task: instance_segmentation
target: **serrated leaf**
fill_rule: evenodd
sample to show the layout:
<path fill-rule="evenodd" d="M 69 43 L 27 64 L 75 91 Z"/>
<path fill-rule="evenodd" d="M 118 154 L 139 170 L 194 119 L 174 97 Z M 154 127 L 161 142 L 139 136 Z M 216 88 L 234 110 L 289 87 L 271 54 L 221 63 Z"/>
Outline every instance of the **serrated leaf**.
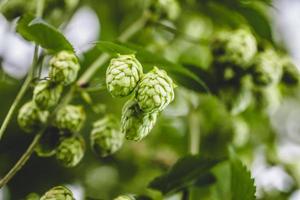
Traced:
<path fill-rule="evenodd" d="M 17 24 L 17 32 L 21 35 L 27 40 L 34 42 L 39 45 L 45 49 L 46 49 L 53 52 L 57 52 L 63 50 L 65 50 L 74 51 L 72 46 L 62 33 L 56 29 L 56 28 L 44 21 L 40 18 L 35 18 L 31 15 L 23 15 L 19 20 Z"/>
<path fill-rule="evenodd" d="M 137 52 L 133 50 L 117 43 L 108 41 L 100 41 L 96 43 L 96 47 L 100 50 L 104 52 L 108 53 L 115 56 L 115 55 L 120 54 L 134 54 Z"/>
<path fill-rule="evenodd" d="M 158 190 L 164 194 L 167 195 L 174 193 L 196 183 L 202 177 L 207 174 L 209 170 L 219 162 L 219 160 L 213 159 L 204 158 L 197 155 L 189 155 L 177 161 L 171 169 L 165 174 L 154 179 L 149 185 L 150 188 Z"/>
<path fill-rule="evenodd" d="M 247 200 L 254 200 L 256 199 L 255 195 L 256 187 L 255 189 L 254 179 L 251 178 L 251 174 L 249 170 L 246 167 L 239 159 L 231 147 L 229 150 L 230 163 L 231 173 L 231 188 L 232 200 L 242 200 L 240 199 Z"/>

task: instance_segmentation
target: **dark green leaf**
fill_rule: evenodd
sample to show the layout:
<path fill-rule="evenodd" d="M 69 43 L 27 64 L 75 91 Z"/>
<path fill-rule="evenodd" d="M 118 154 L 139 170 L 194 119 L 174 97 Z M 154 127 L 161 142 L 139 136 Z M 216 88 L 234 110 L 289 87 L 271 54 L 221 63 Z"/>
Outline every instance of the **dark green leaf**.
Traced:
<path fill-rule="evenodd" d="M 195 186 L 199 187 L 203 187 L 208 186 L 216 182 L 216 179 L 214 175 L 210 172 L 207 173 L 202 176 L 197 180 L 196 179 Z"/>
<path fill-rule="evenodd" d="M 255 200 L 255 193 L 256 189 L 254 183 L 254 179 L 251 178 L 251 174 L 248 170 L 239 159 L 235 153 L 232 148 L 230 148 L 229 152 L 231 171 L 231 188 L 232 200 L 242 200 L 240 199 L 247 200 Z"/>
<path fill-rule="evenodd" d="M 107 53 L 114 55 L 114 56 L 118 54 L 134 54 L 137 52 L 135 51 L 117 43 L 108 41 L 100 41 L 96 43 L 96 47 L 100 50 Z"/>
<path fill-rule="evenodd" d="M 34 42 L 44 48 L 50 51 L 56 52 L 58 51 L 65 50 L 74 51 L 72 46 L 62 33 L 57 30 L 57 29 L 46 22 L 39 18 L 35 18 L 31 15 L 23 15 L 19 20 L 17 24 L 17 32 L 19 33 L 27 40 Z"/>
<path fill-rule="evenodd" d="M 197 155 L 193 156 L 191 155 L 183 158 L 178 161 L 174 165 L 167 173 L 154 179 L 149 185 L 150 188 L 155 189 L 160 191 L 164 194 L 171 194 L 193 184 L 199 180 L 204 175 L 206 175 L 209 170 L 219 162 L 220 160 L 203 158 Z"/>

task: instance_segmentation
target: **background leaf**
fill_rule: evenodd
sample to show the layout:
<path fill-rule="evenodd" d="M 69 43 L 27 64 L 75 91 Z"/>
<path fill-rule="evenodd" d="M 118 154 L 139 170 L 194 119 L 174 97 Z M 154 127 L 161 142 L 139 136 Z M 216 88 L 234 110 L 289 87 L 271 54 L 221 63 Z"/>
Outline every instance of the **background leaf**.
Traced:
<path fill-rule="evenodd" d="M 197 155 L 194 156 L 190 155 L 178 160 L 170 170 L 170 171 L 165 174 L 154 179 L 149 185 L 150 188 L 155 189 L 160 191 L 164 194 L 171 194 L 180 190 L 197 182 L 199 187 L 201 182 L 202 185 L 208 185 L 203 181 L 206 180 L 202 177 L 208 177 L 207 174 L 209 170 L 219 162 L 220 160 L 203 158 Z M 212 179 L 207 179 L 210 183 Z M 202 178 L 200 182 L 201 176 Z"/>
<path fill-rule="evenodd" d="M 63 50 L 65 50 L 74 51 L 72 46 L 62 33 L 57 30 L 57 29 L 46 22 L 39 18 L 35 18 L 31 15 L 24 15 L 24 16 L 20 18 L 17 24 L 17 32 L 19 33 L 27 40 L 34 42 L 44 48 L 50 51 L 57 52 Z"/>

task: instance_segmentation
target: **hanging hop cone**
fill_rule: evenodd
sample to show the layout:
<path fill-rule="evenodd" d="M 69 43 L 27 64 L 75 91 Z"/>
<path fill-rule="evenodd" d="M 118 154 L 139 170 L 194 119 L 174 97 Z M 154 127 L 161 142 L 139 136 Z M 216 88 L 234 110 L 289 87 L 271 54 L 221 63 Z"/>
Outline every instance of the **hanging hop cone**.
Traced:
<path fill-rule="evenodd" d="M 91 146 L 95 153 L 101 157 L 105 157 L 109 155 L 114 153 L 120 149 L 123 143 L 124 139 L 124 135 L 120 132 L 118 122 L 114 116 L 110 115 L 106 117 L 97 121 L 93 124 L 93 128 L 90 136 Z"/>
<path fill-rule="evenodd" d="M 257 51 L 257 43 L 255 38 L 249 30 L 245 29 L 238 29 L 234 31 L 223 31 L 218 34 L 217 35 L 212 44 L 212 49 L 214 57 L 216 63 L 233 65 L 238 66 L 243 68 L 247 67 L 249 63 L 255 55 Z"/>
<path fill-rule="evenodd" d="M 75 200 L 74 196 L 73 198 L 73 193 L 67 188 L 63 186 L 57 186 L 55 187 L 54 187 L 48 191 L 42 196 L 40 200 Z"/>
<path fill-rule="evenodd" d="M 136 198 L 132 195 L 122 195 L 117 197 L 113 200 L 135 200 Z"/>
<path fill-rule="evenodd" d="M 85 121 L 86 117 L 83 107 L 80 106 L 68 105 L 58 111 L 54 122 L 55 126 L 60 129 L 68 132 L 75 133 L 79 131 L 82 127 Z"/>
<path fill-rule="evenodd" d="M 82 159 L 84 155 L 85 147 L 85 146 L 83 138 L 79 137 L 68 137 L 70 138 L 66 138 L 62 139 L 56 151 L 56 159 L 64 166 L 69 168 L 71 167 L 75 167 Z"/>
<path fill-rule="evenodd" d="M 179 4 L 177 0 L 152 0 L 151 2 L 150 9 L 154 15 L 155 14 L 158 18 L 163 19 L 176 20 L 179 16 L 181 12 L 181 9 Z"/>
<path fill-rule="evenodd" d="M 280 62 L 279 58 L 277 54 L 274 50 L 270 49 L 268 49 L 263 52 L 259 53 L 254 59 L 252 66 L 251 65 L 252 69 L 253 79 L 254 83 L 261 86 L 265 86 L 273 84 L 277 84 L 279 82 L 282 75 L 282 66 Z"/>
<path fill-rule="evenodd" d="M 135 57 L 134 55 L 120 55 L 116 58 L 113 58 L 110 63 L 107 69 L 106 74 L 106 82 L 108 91 L 110 92 L 113 97 L 123 97 L 127 96 L 134 90 L 141 78 L 143 74 L 143 70 L 142 66 L 139 62 Z"/>
<path fill-rule="evenodd" d="M 135 95 L 140 108 L 143 112 L 148 113 L 160 111 L 162 111 L 168 104 L 174 100 L 174 86 L 175 86 L 172 80 L 167 74 L 164 70 L 161 70 L 156 67 L 154 67 L 154 69 L 145 75 L 140 82 L 137 88 L 136 94 Z"/>
<path fill-rule="evenodd" d="M 156 122 L 158 114 L 158 112 L 148 113 L 144 113 L 139 107 L 138 103 L 133 99 L 127 102 L 124 106 L 122 111 L 121 126 L 121 132 L 126 135 L 126 139 L 130 140 L 139 141 L 142 139 L 147 136 L 154 126 Z"/>
<path fill-rule="evenodd" d="M 299 71 L 296 66 L 291 59 L 292 58 L 286 57 L 284 58 L 281 59 L 281 60 L 283 72 L 281 80 L 284 84 L 289 85 L 298 85 L 300 81 L 300 76 Z"/>
<path fill-rule="evenodd" d="M 19 126 L 25 131 L 28 132 L 32 132 L 37 130 L 46 122 L 49 115 L 49 112 L 47 111 L 42 111 L 31 101 L 26 103 L 20 108 L 18 115 L 18 118 L 17 118 Z"/>
<path fill-rule="evenodd" d="M 40 196 L 36 193 L 32 193 L 28 194 L 25 198 L 25 200 L 40 200 Z"/>
<path fill-rule="evenodd" d="M 33 94 L 33 100 L 38 107 L 42 110 L 46 110 L 50 108 L 51 108 L 57 104 L 61 95 L 63 88 L 63 86 L 59 84 L 56 84 L 52 82 L 49 80 L 42 80 L 35 86 Z"/>
<path fill-rule="evenodd" d="M 50 61 L 50 70 L 49 75 L 52 81 L 57 83 L 61 83 L 65 85 L 68 85 L 76 80 L 78 72 L 80 68 L 80 66 L 77 58 L 75 54 L 71 52 L 67 51 L 61 51 L 53 57 Z"/>

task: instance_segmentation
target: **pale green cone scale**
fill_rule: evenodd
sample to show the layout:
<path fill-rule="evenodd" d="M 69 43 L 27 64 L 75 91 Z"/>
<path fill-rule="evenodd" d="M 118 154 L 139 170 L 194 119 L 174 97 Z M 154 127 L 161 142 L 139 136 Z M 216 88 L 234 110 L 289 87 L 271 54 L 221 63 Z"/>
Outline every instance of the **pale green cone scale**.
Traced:
<path fill-rule="evenodd" d="M 110 115 L 109 115 L 105 117 L 104 118 L 97 121 L 93 124 L 93 128 L 90 136 L 91 146 L 94 152 L 101 157 L 105 157 L 109 155 L 114 153 L 120 149 L 123 143 L 124 139 L 124 134 L 122 134 L 120 130 L 118 121 L 114 116 Z"/>
<path fill-rule="evenodd" d="M 174 84 L 172 80 L 167 74 L 164 70 L 161 70 L 156 67 L 154 67 L 154 69 L 148 73 L 144 75 L 144 76 L 138 86 L 137 89 L 135 96 L 141 110 L 146 113 L 157 112 L 161 112 L 168 104 L 174 100 Z"/>
<path fill-rule="evenodd" d="M 124 106 L 122 111 L 121 128 L 122 133 L 125 134 L 126 139 L 130 140 L 139 141 L 148 135 L 154 126 L 156 122 L 158 116 L 158 112 L 149 113 L 145 113 L 140 109 L 138 103 L 133 99 L 127 102 Z"/>
<path fill-rule="evenodd" d="M 54 187 L 45 193 L 40 199 L 41 200 L 75 200 L 74 196 L 73 198 L 73 193 L 67 188 L 63 186 L 57 186 L 55 187 Z"/>
<path fill-rule="evenodd" d="M 53 56 L 53 57 L 50 61 L 50 68 L 49 75 L 52 81 L 57 83 L 61 83 L 65 85 L 68 85 L 75 81 L 77 77 L 78 72 L 80 68 L 80 66 L 77 58 L 75 54 L 71 52 L 67 51 L 62 51 Z"/>
<path fill-rule="evenodd" d="M 113 97 L 124 97 L 129 95 L 134 90 L 141 78 L 143 74 L 143 70 L 142 66 L 138 60 L 136 59 L 134 55 L 119 55 L 118 57 L 111 60 L 106 72 L 106 83 L 108 91 L 110 92 Z"/>

